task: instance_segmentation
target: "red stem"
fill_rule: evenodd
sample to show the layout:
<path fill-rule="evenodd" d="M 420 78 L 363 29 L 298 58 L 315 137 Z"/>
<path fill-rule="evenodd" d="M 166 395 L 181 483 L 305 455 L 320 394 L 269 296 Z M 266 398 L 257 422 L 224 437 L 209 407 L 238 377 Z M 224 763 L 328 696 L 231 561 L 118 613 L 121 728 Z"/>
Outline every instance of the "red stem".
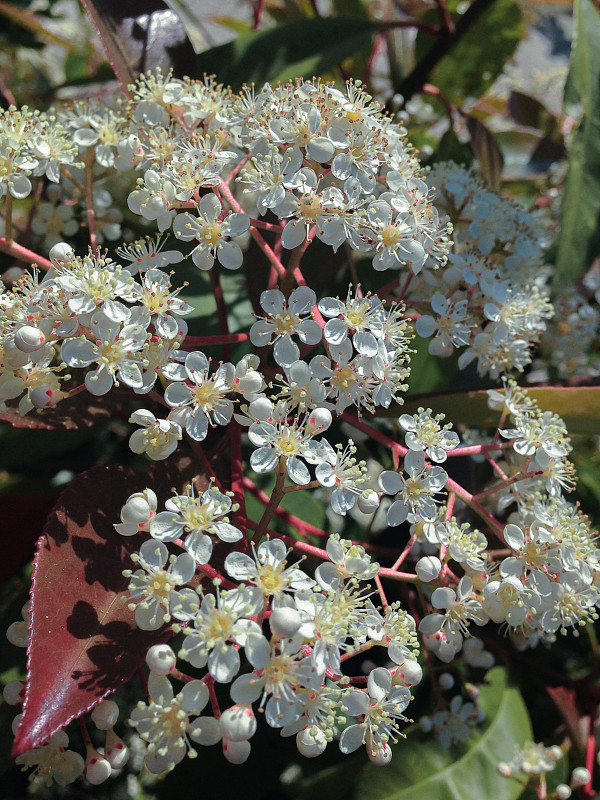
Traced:
<path fill-rule="evenodd" d="M 0 237 L 0 250 L 5 252 L 24 262 L 31 264 L 32 263 L 36 264 L 44 270 L 48 270 L 53 266 L 51 261 L 28 249 L 14 242 L 9 242 L 5 237 Z"/>

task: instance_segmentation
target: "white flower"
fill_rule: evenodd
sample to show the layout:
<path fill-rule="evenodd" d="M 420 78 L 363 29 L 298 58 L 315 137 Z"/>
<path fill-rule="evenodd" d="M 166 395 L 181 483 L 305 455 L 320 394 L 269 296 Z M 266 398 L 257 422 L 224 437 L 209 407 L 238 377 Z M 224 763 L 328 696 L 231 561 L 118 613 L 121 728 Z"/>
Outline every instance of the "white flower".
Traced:
<path fill-rule="evenodd" d="M 313 319 L 302 319 L 316 304 L 316 296 L 313 290 L 302 285 L 294 290 L 287 301 L 282 293 L 276 289 L 263 291 L 259 300 L 267 316 L 253 324 L 250 331 L 250 339 L 255 346 L 264 346 L 274 342 L 274 359 L 280 366 L 289 367 L 299 359 L 300 352 L 298 347 L 292 340 L 292 335 L 296 335 L 305 344 L 316 345 L 321 339 L 321 326 Z"/>
<path fill-rule="evenodd" d="M 399 419 L 400 426 L 407 432 L 405 437 L 406 445 L 409 449 L 417 451 L 424 451 L 429 458 L 437 463 L 444 463 L 448 457 L 446 451 L 456 448 L 459 443 L 459 436 L 454 432 L 449 430 L 450 423 L 442 427 L 440 423 L 444 417 L 443 413 L 433 417 L 431 409 L 419 408 L 417 414 L 412 415 L 404 414 Z"/>
<path fill-rule="evenodd" d="M 198 243 L 191 252 L 192 260 L 200 269 L 207 270 L 212 267 L 216 258 L 222 266 L 233 271 L 242 265 L 243 255 L 239 244 L 228 240 L 246 233 L 249 227 L 250 221 L 246 215 L 239 213 L 231 213 L 219 222 L 222 211 L 221 203 L 213 193 L 203 196 L 198 206 L 198 217 L 193 217 L 188 213 L 177 215 L 172 229 L 176 237 L 184 241 L 197 241 Z"/>
<path fill-rule="evenodd" d="M 16 758 L 16 764 L 22 766 L 23 770 L 35 768 L 29 777 L 29 781 L 38 781 L 50 787 L 53 779 L 59 786 L 65 786 L 75 781 L 82 773 L 84 769 L 84 760 L 79 753 L 67 749 L 68 741 L 68 736 L 64 730 L 60 730 L 45 743 L 38 747 L 27 751 Z"/>
<path fill-rule="evenodd" d="M 399 734 L 398 721 L 407 721 L 403 713 L 411 699 L 410 689 L 402 686 L 392 686 L 392 676 L 388 669 L 380 667 L 371 671 L 367 684 L 368 693 L 358 690 L 353 690 L 342 700 L 349 716 L 362 716 L 364 721 L 349 726 L 343 732 L 340 738 L 340 750 L 346 754 L 353 752 L 364 744 L 372 755 L 388 745 L 390 741 L 396 741 Z"/>
<path fill-rule="evenodd" d="M 89 327 L 95 339 L 95 343 L 83 338 L 74 338 L 66 340 L 62 345 L 61 354 L 64 361 L 68 366 L 81 368 L 97 363 L 96 370 L 88 372 L 85 377 L 85 386 L 91 394 L 98 396 L 108 393 L 113 386 L 121 381 L 132 388 L 141 388 L 143 384 L 141 369 L 142 361 L 142 349 L 145 345 L 147 333 L 146 328 L 135 319 L 130 323 L 131 311 L 123 306 L 122 315 L 126 324 L 122 326 L 109 317 L 101 309 L 91 316 Z"/>
<path fill-rule="evenodd" d="M 434 590 L 431 599 L 432 604 L 435 608 L 444 610 L 445 614 L 435 613 L 423 617 L 419 626 L 419 631 L 425 635 L 431 635 L 441 631 L 445 636 L 448 644 L 453 650 L 452 654 L 446 652 L 443 657 L 438 651 L 438 656 L 445 661 L 450 661 L 456 653 L 460 651 L 463 641 L 463 637 L 469 636 L 468 627 L 470 620 L 482 625 L 485 621 L 481 604 L 478 600 L 470 599 L 473 589 L 473 583 L 471 579 L 465 576 L 459 581 L 456 591 L 448 587 L 440 587 Z"/>
<path fill-rule="evenodd" d="M 181 691 L 175 696 L 170 681 L 166 677 L 151 675 L 148 682 L 149 696 L 149 704 L 140 702 L 130 715 L 130 722 L 137 730 L 143 740 L 148 743 L 147 753 L 144 760 L 146 766 L 151 773 L 158 774 L 171 770 L 184 758 L 187 752 L 191 756 L 196 755 L 189 740 L 205 745 L 217 744 L 221 737 L 219 723 L 212 717 L 202 717 L 192 720 L 190 717 L 199 715 L 209 701 L 209 690 L 201 680 L 195 680 L 185 684 Z"/>
<path fill-rule="evenodd" d="M 449 747 L 453 744 L 468 741 L 473 731 L 473 725 L 481 721 L 482 717 L 474 704 L 470 702 L 464 703 L 462 696 L 456 695 L 450 702 L 449 709 L 436 712 L 432 717 L 434 735 L 444 747 Z"/>
<path fill-rule="evenodd" d="M 371 561 L 371 557 L 367 554 L 362 546 L 354 544 L 350 540 L 342 539 L 336 533 L 327 538 L 326 551 L 331 561 L 321 564 L 315 571 L 315 576 L 318 582 L 324 589 L 337 588 L 348 578 L 353 576 L 360 580 L 369 580 L 377 574 L 379 569 L 379 564 Z"/>
<path fill-rule="evenodd" d="M 440 467 L 426 468 L 423 451 L 409 450 L 404 460 L 404 469 L 409 474 L 407 478 L 396 472 L 386 470 L 380 474 L 378 481 L 380 489 L 388 495 L 400 495 L 389 507 L 387 513 L 388 526 L 395 527 L 407 520 L 411 522 L 434 519 L 436 512 L 436 501 L 433 495 L 441 491 L 447 480 L 447 473 Z"/>
<path fill-rule="evenodd" d="M 163 250 L 164 242 L 162 236 L 158 235 L 155 240 L 148 237 L 136 241 L 129 245 L 117 248 L 116 253 L 120 260 L 131 262 L 128 271 L 141 273 L 150 268 L 162 269 L 172 264 L 176 264 L 183 260 L 183 254 L 175 250 Z"/>
<path fill-rule="evenodd" d="M 276 468 L 283 458 L 287 474 L 298 485 L 309 484 L 311 477 L 308 468 L 300 459 L 300 457 L 313 464 L 325 458 L 321 444 L 312 438 L 313 432 L 310 426 L 311 417 L 317 416 L 325 421 L 321 431 L 327 428 L 331 422 L 331 413 L 326 409 L 316 409 L 309 417 L 301 421 L 296 420 L 291 423 L 281 422 L 274 425 L 269 422 L 256 422 L 251 424 L 248 431 L 249 441 L 258 448 L 251 454 L 250 463 L 252 469 L 261 474 L 271 471 Z"/>
<path fill-rule="evenodd" d="M 136 287 L 132 290 L 132 295 L 148 313 L 149 320 L 153 323 L 158 336 L 167 339 L 174 339 L 180 332 L 178 323 L 172 315 L 182 316 L 194 312 L 193 307 L 178 297 L 180 289 L 170 292 L 171 286 L 169 276 L 157 268 L 150 268 L 143 274 L 141 290 Z"/>
<path fill-rule="evenodd" d="M 460 347 L 469 343 L 472 324 L 467 315 L 467 300 L 460 300 L 451 304 L 443 294 L 435 293 L 431 300 L 431 308 L 437 316 L 423 315 L 418 318 L 416 324 L 416 331 L 422 338 L 427 338 L 435 334 L 428 348 L 432 355 L 444 357 L 449 357 L 455 347 Z"/>
<path fill-rule="evenodd" d="M 323 316 L 331 318 L 326 324 L 323 333 L 324 338 L 328 343 L 336 346 L 341 344 L 353 331 L 352 342 L 355 348 L 361 355 L 373 357 L 378 353 L 378 339 L 382 338 L 384 327 L 385 314 L 380 299 L 369 295 L 365 297 L 352 297 L 350 288 L 346 301 L 342 302 L 339 298 L 326 297 L 319 301 L 318 307 Z"/>
<path fill-rule="evenodd" d="M 261 707 L 265 705 L 265 718 L 270 727 L 281 728 L 294 722 L 301 716 L 304 710 L 302 696 L 297 693 L 298 688 L 320 687 L 325 673 L 317 669 L 312 659 L 303 648 L 301 636 L 288 639 L 269 641 L 261 634 L 251 633 L 247 636 L 244 650 L 247 658 L 254 668 L 255 672 L 238 677 L 231 686 L 231 696 L 234 703 L 250 704 L 261 698 Z"/>
<path fill-rule="evenodd" d="M 178 655 L 197 668 L 203 668 L 207 663 L 210 675 L 219 683 L 229 683 L 239 671 L 241 661 L 238 650 L 234 645 L 245 646 L 247 636 L 251 633 L 261 635 L 261 627 L 249 618 L 257 615 L 264 607 L 264 595 L 258 588 L 253 586 L 242 586 L 238 589 L 203 596 L 200 607 L 194 617 L 193 628 L 186 627 L 184 644 Z"/>
<path fill-rule="evenodd" d="M 287 567 L 287 548 L 282 540 L 275 539 L 262 542 L 253 554 L 253 558 L 244 553 L 236 552 L 230 553 L 225 560 L 225 571 L 235 580 L 244 581 L 261 589 L 265 597 L 281 598 L 286 591 L 293 592 L 312 588 L 316 583 L 295 565 Z"/>
<path fill-rule="evenodd" d="M 198 564 L 208 564 L 212 553 L 212 542 L 209 535 L 218 536 L 223 542 L 232 543 L 238 541 L 243 537 L 242 531 L 230 524 L 227 515 L 232 507 L 231 499 L 212 486 L 199 497 L 195 496 L 193 486 L 190 486 L 185 495 L 176 495 L 165 503 L 166 511 L 159 512 L 150 522 L 149 532 L 152 537 L 163 542 L 171 542 L 185 535 L 185 548 Z"/>
<path fill-rule="evenodd" d="M 177 419 L 184 425 L 186 430 L 195 441 L 203 441 L 207 436 L 209 426 L 228 425 L 233 412 L 233 402 L 225 397 L 225 393 L 231 392 L 235 369 L 231 363 L 221 364 L 213 375 L 209 375 L 210 361 L 203 353 L 196 351 L 188 354 L 183 364 L 171 364 L 162 371 L 166 378 L 176 381 L 165 389 L 165 400 L 170 407 L 179 409 Z"/>
<path fill-rule="evenodd" d="M 134 453 L 145 453 L 153 460 L 163 460 L 177 449 L 177 442 L 182 439 L 182 430 L 180 425 L 167 419 L 158 419 L 149 411 L 141 409 L 133 413 L 129 421 L 143 426 L 144 430 L 136 430 L 129 439 L 129 445 Z"/>
<path fill-rule="evenodd" d="M 364 461 L 359 462 L 353 457 L 357 450 L 351 438 L 343 451 L 341 445 L 336 445 L 335 451 L 327 441 L 322 442 L 326 460 L 317 465 L 315 472 L 316 477 L 321 485 L 331 490 L 330 503 L 333 510 L 336 514 L 344 515 L 353 508 L 358 496 L 362 496 L 363 490 L 359 487 L 367 481 L 367 467 Z"/>
<path fill-rule="evenodd" d="M 177 617 L 177 610 L 181 602 L 180 594 L 175 587 L 189 582 L 194 575 L 196 566 L 193 558 L 187 553 L 169 557 L 169 553 L 164 543 L 148 540 L 142 544 L 137 560 L 143 568 L 133 573 L 128 587 L 131 598 L 139 602 L 130 605 L 131 610 L 135 609 L 135 620 L 138 627 L 143 630 L 157 630 L 170 621 L 173 615 Z M 168 560 L 170 565 L 168 570 L 163 569 Z"/>

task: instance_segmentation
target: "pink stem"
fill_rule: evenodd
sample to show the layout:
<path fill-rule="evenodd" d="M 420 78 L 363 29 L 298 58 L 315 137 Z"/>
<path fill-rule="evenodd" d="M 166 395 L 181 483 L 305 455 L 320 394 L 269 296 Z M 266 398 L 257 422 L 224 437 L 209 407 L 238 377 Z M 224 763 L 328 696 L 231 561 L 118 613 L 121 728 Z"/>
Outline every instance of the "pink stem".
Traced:
<path fill-rule="evenodd" d="M 181 347 L 195 347 L 200 346 L 223 345 L 236 343 L 249 340 L 249 333 L 238 333 L 236 334 L 229 334 L 209 336 L 188 336 L 187 335 Z"/>
<path fill-rule="evenodd" d="M 53 266 L 51 261 L 13 241 L 9 242 L 6 238 L 0 236 L 0 250 L 5 252 L 26 263 L 35 263 L 44 270 L 48 270 Z"/>

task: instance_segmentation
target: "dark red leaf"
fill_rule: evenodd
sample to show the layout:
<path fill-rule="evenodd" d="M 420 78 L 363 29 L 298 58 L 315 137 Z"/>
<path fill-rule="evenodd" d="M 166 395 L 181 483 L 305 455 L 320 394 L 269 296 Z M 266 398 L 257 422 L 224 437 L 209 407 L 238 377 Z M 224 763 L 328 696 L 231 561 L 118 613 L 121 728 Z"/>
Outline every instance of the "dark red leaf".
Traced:
<path fill-rule="evenodd" d="M 114 393 L 108 396 L 94 397 L 85 390 L 61 401 L 54 407 L 42 410 L 34 409 L 22 417 L 16 407 L 8 403 L 6 411 L 0 413 L 0 421 L 8 422 L 12 427 L 21 428 L 53 430 L 57 428 L 74 429 L 89 427 L 117 414 L 123 403 L 123 398 L 118 396 Z"/>
<path fill-rule="evenodd" d="M 491 132 L 483 122 L 474 116 L 466 115 L 465 118 L 467 129 L 469 133 L 471 146 L 479 164 L 483 178 L 494 189 L 499 189 L 503 163 L 503 156 L 499 146 Z"/>
<path fill-rule="evenodd" d="M 176 76 L 193 73 L 196 57 L 192 46 L 187 38 L 182 21 L 160 0 L 82 0 L 83 5 L 95 28 L 106 52 L 108 60 L 124 91 L 141 72 L 159 67 L 166 73 L 172 68 Z"/>
<path fill-rule="evenodd" d="M 130 494 L 148 487 L 153 489 L 164 503 L 174 485 L 181 490 L 194 479 L 195 468 L 187 458 L 171 463 L 155 465 L 145 474 L 118 467 L 99 467 L 82 474 L 71 482 L 51 514 L 37 547 L 32 585 L 32 609 L 28 653 L 27 686 L 22 718 L 15 740 L 13 755 L 17 755 L 44 742 L 59 729 L 90 709 L 129 678 L 143 661 L 146 650 L 151 644 L 168 640 L 172 634 L 168 627 L 154 632 L 141 631 L 135 626 L 133 614 L 121 600 L 127 596 L 128 579 L 121 572 L 133 566 L 129 554 L 140 549 L 143 536 L 123 537 L 115 532 L 112 524 L 119 521 L 120 510 Z M 198 489 L 206 486 L 206 479 L 198 479 Z"/>

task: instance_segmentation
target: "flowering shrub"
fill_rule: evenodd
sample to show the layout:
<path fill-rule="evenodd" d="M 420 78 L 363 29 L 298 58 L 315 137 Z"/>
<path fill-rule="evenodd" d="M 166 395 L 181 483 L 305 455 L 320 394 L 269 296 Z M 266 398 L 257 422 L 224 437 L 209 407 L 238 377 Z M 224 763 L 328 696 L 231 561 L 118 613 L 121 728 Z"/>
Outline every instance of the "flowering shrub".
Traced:
<path fill-rule="evenodd" d="M 111 413 L 129 422 L 129 449 L 145 459 L 145 473 L 114 464 L 77 476 L 58 501 L 38 546 L 30 604 L 8 633 L 11 643 L 28 647 L 28 678 L 7 685 L 4 699 L 23 708 L 14 725 L 14 755 L 36 780 L 65 786 L 82 775 L 97 785 L 122 768 L 162 775 L 204 747 L 219 745 L 227 762 L 246 762 L 259 724 L 295 740 L 300 755 L 312 758 L 335 746 L 346 755 L 362 749 L 375 766 L 388 765 L 413 722 L 447 748 L 467 740 L 487 718 L 474 687 L 505 645 L 522 652 L 553 643 L 558 633 L 573 636 L 598 617 L 600 565 L 595 531 L 570 495 L 575 483 L 566 423 L 514 379 L 531 363 L 537 343 L 551 341 L 545 220 L 493 192 L 474 171 L 446 161 L 424 171 L 402 125 L 387 116 L 358 81 L 339 86 L 314 80 L 229 91 L 212 79 L 181 80 L 157 71 L 144 75 L 113 105 L 89 101 L 40 113 L 12 107 L 0 114 L 0 179 L 6 252 L 36 265 L 0 295 L 3 419 L 22 427 L 82 426 L 93 398 L 112 398 Z M 468 423 L 405 398 L 416 370 L 430 369 L 438 358 L 497 386 L 477 394 L 479 413 Z M 501 775 L 538 775 L 552 771 L 563 750 L 528 743 L 526 730 L 499 755 Z M 219 333 L 199 330 L 185 274 L 213 296 Z M 253 303 L 255 319 L 227 295 L 231 273 L 240 270 Z M 326 507 L 321 528 L 287 504 L 299 492 Z M 31 202 L 35 251 L 20 243 L 19 200 Z M 138 671 L 144 700 L 108 698 Z M 79 717 L 86 757 L 68 748 L 67 724 Z M 87 715 L 106 738 L 99 752 L 88 731 Z M 417 695 L 424 673 L 433 690 L 429 706 Z M 89 248 L 79 246 L 80 209 L 88 226 Z M 111 255 L 100 247 L 129 234 L 139 230 Z M 119 193 L 131 214 L 113 213 Z M 554 796 L 568 797 L 571 789 L 561 782 Z M 580 770 L 574 786 L 590 781 Z"/>

